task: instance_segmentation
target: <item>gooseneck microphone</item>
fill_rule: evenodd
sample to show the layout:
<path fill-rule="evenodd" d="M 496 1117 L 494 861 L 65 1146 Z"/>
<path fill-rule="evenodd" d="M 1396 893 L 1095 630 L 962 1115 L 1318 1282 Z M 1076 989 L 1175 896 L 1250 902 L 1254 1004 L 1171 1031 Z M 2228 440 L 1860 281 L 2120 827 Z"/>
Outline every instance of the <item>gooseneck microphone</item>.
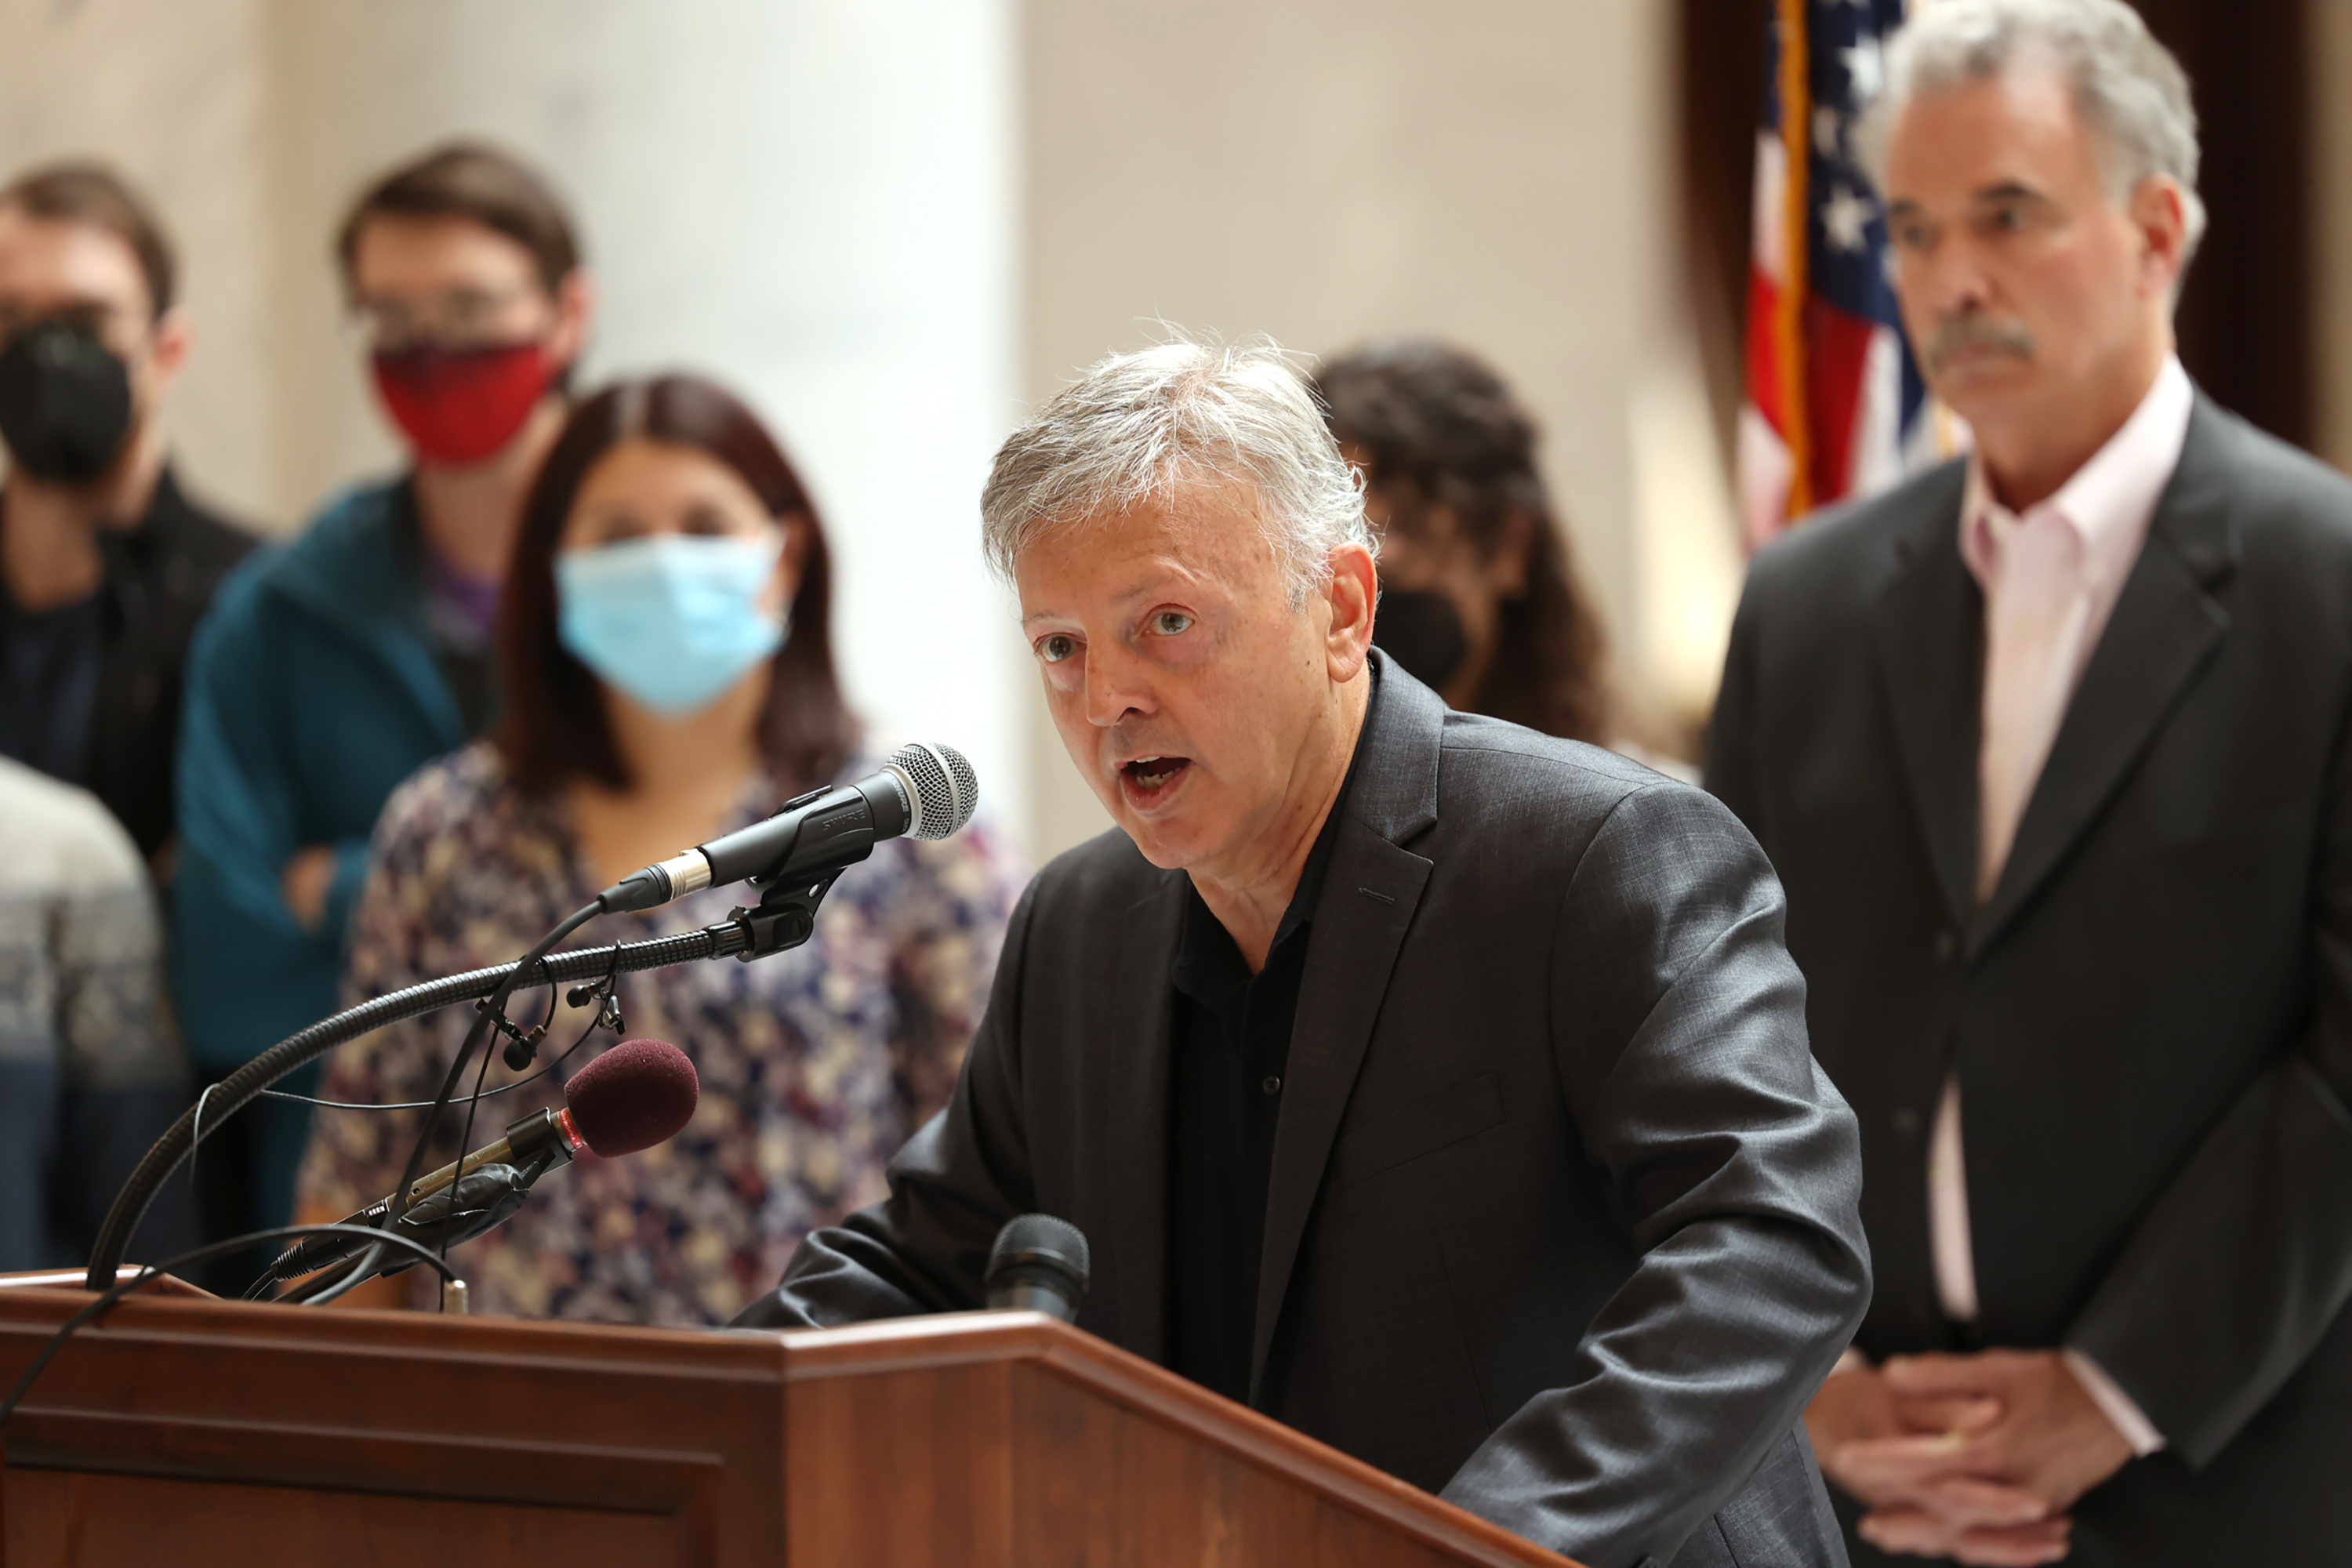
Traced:
<path fill-rule="evenodd" d="M 421 1239 L 437 1243 L 443 1223 L 454 1222 L 466 1231 L 445 1238 L 451 1244 L 473 1237 L 511 1215 L 530 1183 L 556 1163 L 569 1163 L 583 1150 L 606 1159 L 631 1154 L 667 1140 L 684 1128 L 698 1103 L 698 1079 L 689 1058 L 667 1041 L 642 1038 L 617 1044 L 583 1066 L 564 1087 L 565 1107 L 541 1110 L 509 1125 L 499 1139 L 415 1180 L 401 1228 L 418 1230 Z M 331 1234 L 306 1237 L 279 1254 L 256 1289 L 305 1275 L 367 1251 L 373 1243 L 363 1237 Z M 387 1196 L 340 1223 L 382 1229 L 393 1199 Z M 389 1261 L 385 1272 L 396 1272 L 410 1260 Z M 468 1226 L 467 1215 L 486 1216 Z"/>
<path fill-rule="evenodd" d="M 1045 1312 L 1066 1322 L 1075 1322 L 1090 1280 L 1090 1254 L 1085 1237 L 1077 1227 L 1051 1215 L 1033 1214 L 1014 1217 L 998 1232 L 983 1278 L 986 1305 L 992 1310 L 1026 1310 Z"/>
<path fill-rule="evenodd" d="M 906 835 L 920 839 L 944 839 L 969 823 L 977 802 L 977 778 L 968 761 L 951 746 L 917 743 L 900 747 L 879 772 L 853 784 L 814 791 L 789 802 L 774 816 L 639 870 L 604 891 L 599 901 L 605 911 L 650 910 L 698 890 L 749 879 L 757 884 L 782 883 L 806 873 L 834 870 L 864 858 L 874 843 Z"/>

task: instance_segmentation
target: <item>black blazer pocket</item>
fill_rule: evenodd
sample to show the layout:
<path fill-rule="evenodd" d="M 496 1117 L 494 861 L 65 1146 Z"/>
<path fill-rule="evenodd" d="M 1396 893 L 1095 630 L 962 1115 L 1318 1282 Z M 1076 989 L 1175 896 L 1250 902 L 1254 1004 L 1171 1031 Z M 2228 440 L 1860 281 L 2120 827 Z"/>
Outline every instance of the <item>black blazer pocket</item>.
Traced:
<path fill-rule="evenodd" d="M 1333 1191 L 1341 1190 L 1398 1166 L 1451 1147 L 1502 1123 L 1506 1119 L 1498 1079 L 1492 1074 L 1482 1074 L 1343 1133 L 1335 1148 L 1331 1164 Z"/>

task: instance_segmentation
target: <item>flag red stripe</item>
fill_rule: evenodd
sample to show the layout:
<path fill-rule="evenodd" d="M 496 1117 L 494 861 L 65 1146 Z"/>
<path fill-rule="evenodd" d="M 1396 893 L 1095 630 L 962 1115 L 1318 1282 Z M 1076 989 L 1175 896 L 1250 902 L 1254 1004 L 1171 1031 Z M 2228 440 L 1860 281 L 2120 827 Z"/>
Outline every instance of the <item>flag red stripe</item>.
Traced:
<path fill-rule="evenodd" d="M 1853 447 L 1861 427 L 1860 413 L 1867 360 L 1876 324 L 1812 296 L 1805 303 L 1810 426 L 1815 438 L 1810 456 L 1811 494 L 1824 504 L 1845 495 L 1853 471 Z"/>
<path fill-rule="evenodd" d="M 1786 440 L 1788 428 L 1778 328 L 1780 291 L 1760 267 L 1752 263 L 1749 269 L 1746 342 L 1746 377 L 1749 398 L 1769 424 Z"/>

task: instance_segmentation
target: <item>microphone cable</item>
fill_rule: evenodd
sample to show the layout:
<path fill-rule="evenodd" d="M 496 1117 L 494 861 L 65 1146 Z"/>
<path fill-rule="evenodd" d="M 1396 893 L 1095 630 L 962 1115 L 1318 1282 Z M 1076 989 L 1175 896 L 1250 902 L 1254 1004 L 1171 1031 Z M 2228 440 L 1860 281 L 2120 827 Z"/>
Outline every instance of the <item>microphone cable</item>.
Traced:
<path fill-rule="evenodd" d="M 472 1094 L 467 1102 L 467 1112 L 456 1150 L 461 1163 L 465 1152 L 471 1145 L 471 1131 L 494 1052 L 487 1042 L 482 1051 Z M 312 1300 L 312 1304 L 323 1305 L 353 1288 L 361 1281 L 356 1279 L 333 1285 Z M 541 1036 L 553 1017 L 557 987 L 551 982 L 546 1012 L 537 1032 Z M 436 1249 L 446 1262 L 454 1225 L 444 1227 Z M 446 1279 L 439 1288 L 438 1309 L 446 1310 Z M 451 1191 L 453 1202 L 459 1184 L 453 1182 Z M 388 1214 L 386 1225 L 394 1223 Z"/>
<path fill-rule="evenodd" d="M 596 1008 L 576 1037 L 559 1054 L 528 1075 L 483 1091 L 478 1084 L 469 1109 L 469 1130 L 473 1103 L 523 1088 L 552 1074 L 586 1044 L 599 1027 L 609 1024 L 618 1036 L 622 1026 L 617 1008 L 611 1005 L 619 976 L 618 962 L 623 944 L 615 943 L 609 951 L 612 961 L 604 976 L 590 986 L 574 987 L 572 1005 L 582 1006 L 594 1001 Z M 324 1289 L 341 1283 L 357 1267 L 353 1258 L 278 1297 L 268 1298 L 261 1293 L 274 1282 L 267 1273 L 246 1293 L 246 1300 L 266 1299 L 288 1304 L 315 1304 Z M 378 1102 L 348 1102 L 264 1088 L 257 1096 L 335 1110 L 395 1111 L 431 1109 L 435 1101 Z M 191 1204 L 193 1199 L 196 1152 L 203 1131 L 204 1101 L 199 1100 L 189 1156 Z M 553 1016 L 554 987 L 551 985 L 549 1008 L 541 1026 L 543 1031 Z M 208 1098 L 215 1085 L 204 1091 Z"/>
<path fill-rule="evenodd" d="M 379 1244 L 327 1278 L 290 1293 L 287 1299 L 294 1304 L 325 1306 L 375 1277 L 383 1265 L 383 1248 Z M 468 1146 L 475 1113 L 494 1051 L 485 1046 L 457 1149 L 462 1152 Z M 383 1218 L 383 1228 L 388 1231 L 404 1218 L 409 1190 L 418 1169 L 417 1153 L 412 1153 L 409 1171 L 405 1173 L 397 1195 Z M 445 1266 L 439 1287 L 438 1310 L 446 1310 L 446 1286 L 453 1276 L 446 1268 L 450 1226 L 444 1226 L 433 1248 Z M 425 1128 L 420 1134 L 416 1152 L 422 1153 L 430 1136 L 432 1118 L 428 1115 Z M 550 1016 L 554 998 L 551 986 Z"/>
<path fill-rule="evenodd" d="M 593 950 L 549 957 L 560 941 L 613 909 L 647 909 L 702 888 L 747 879 L 757 886 L 803 874 L 817 878 L 807 888 L 765 886 L 758 907 L 737 910 L 730 921 L 669 938 L 618 945 L 604 966 L 608 974 L 727 956 L 761 957 L 809 941 L 816 905 L 843 869 L 867 856 L 877 836 L 942 839 L 964 826 L 977 803 L 977 783 L 968 762 L 950 746 L 908 745 L 875 776 L 840 789 L 854 797 L 819 810 L 831 791 L 812 792 L 763 823 L 723 837 L 625 878 L 560 922 L 522 960 L 413 985 L 310 1025 L 245 1063 L 218 1083 L 221 1120 L 233 1115 L 293 1069 L 366 1031 L 462 1000 L 484 998 L 432 1102 L 385 1218 L 389 1226 L 404 1214 L 442 1114 L 457 1095 L 467 1064 L 494 1026 L 516 1042 L 509 1061 L 518 1072 L 529 1065 L 539 1037 L 523 1036 L 506 1016 L 506 1005 L 518 986 L 594 977 Z M 118 1194 L 93 1246 L 84 1284 L 94 1292 L 108 1289 L 139 1224 L 180 1160 L 193 1157 L 196 1117 L 185 1111 L 147 1152 Z M 467 1124 L 486 1092 L 487 1058 L 478 1075 Z M 877 798 L 902 809 L 895 826 L 876 816 Z M 808 832 L 819 841 L 799 845 Z"/>
<path fill-rule="evenodd" d="M 457 1003 L 484 997 L 503 986 L 509 991 L 523 964 L 496 965 L 424 982 L 335 1014 L 290 1036 L 240 1067 L 217 1086 L 205 1119 L 208 1128 L 235 1113 L 294 1068 L 366 1032 Z M 545 955 L 537 963 L 538 979 L 555 982 L 592 982 L 609 972 L 630 973 L 731 956 L 748 950 L 751 935 L 741 922 L 731 921 L 668 936 L 622 944 L 617 952 L 604 946 Z M 84 1287 L 95 1292 L 109 1289 L 136 1229 L 166 1181 L 191 1152 L 193 1107 L 149 1149 L 121 1190 L 94 1245 Z"/>
<path fill-rule="evenodd" d="M 612 970 L 592 986 L 575 986 L 569 1002 L 575 1007 L 587 1005 L 589 1001 L 599 1001 L 599 1008 L 580 1034 L 563 1051 L 530 1074 L 484 1090 L 480 1098 L 494 1098 L 529 1085 L 551 1075 L 583 1047 L 599 1026 L 611 1026 L 618 1038 L 625 1027 L 616 1005 L 607 1016 L 604 1007 L 613 1002 L 618 972 Z M 334 1100 L 271 1089 L 258 1090 L 259 1097 L 306 1104 L 319 1109 L 383 1111 L 427 1110 L 435 1103 L 430 1100 L 401 1102 L 357 1102 Z M 615 943 L 610 951 L 617 962 L 622 944 Z"/>
<path fill-rule="evenodd" d="M 423 1169 L 441 1114 L 454 1097 L 469 1058 L 478 1045 L 485 1053 L 477 1083 L 477 1100 L 488 1066 L 488 1037 L 495 1021 L 506 1023 L 505 1005 L 523 976 L 538 966 L 561 941 L 607 910 L 606 897 L 600 895 L 560 922 L 501 977 L 487 999 L 478 1005 L 478 1015 L 456 1054 L 416 1139 L 384 1219 L 387 1236 L 410 1205 L 411 1188 Z M 313 1305 L 331 1300 L 371 1275 L 382 1265 L 382 1247 L 372 1247 L 354 1274 L 310 1300 Z M 551 987 L 550 1006 L 551 1017 L 555 977 L 550 973 L 542 977 Z"/>
<path fill-rule="evenodd" d="M 249 1233 L 215 1242 L 147 1266 L 130 1278 L 117 1280 L 58 1328 L 37 1353 L 0 1407 L 0 1428 L 5 1426 L 42 1371 L 73 1334 L 109 1310 L 123 1297 L 172 1270 L 224 1257 L 257 1243 L 313 1235 L 343 1234 L 373 1237 L 373 1250 L 390 1245 L 417 1254 L 417 1260 L 439 1271 L 445 1284 L 457 1281 L 454 1270 L 429 1247 L 409 1237 L 359 1226 L 333 1223 L 291 1225 Z"/>

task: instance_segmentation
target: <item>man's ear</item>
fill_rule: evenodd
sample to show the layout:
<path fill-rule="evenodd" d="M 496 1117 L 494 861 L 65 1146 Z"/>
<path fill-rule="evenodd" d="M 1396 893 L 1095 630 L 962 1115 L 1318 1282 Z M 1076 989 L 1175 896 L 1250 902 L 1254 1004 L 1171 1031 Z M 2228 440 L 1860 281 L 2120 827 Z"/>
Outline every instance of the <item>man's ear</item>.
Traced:
<path fill-rule="evenodd" d="M 2150 291 L 2168 298 L 2178 287 L 2188 260 L 2186 192 L 2176 180 L 2160 174 L 2143 179 L 2132 193 L 2126 211 L 2140 237 L 2143 285 Z"/>
<path fill-rule="evenodd" d="M 1333 680 L 1343 683 L 1355 678 L 1367 662 L 1371 643 L 1378 587 L 1377 567 L 1370 551 L 1362 544 L 1351 542 L 1336 547 L 1328 556 L 1328 578 L 1324 589 L 1331 614 L 1327 634 L 1327 662 Z"/>
<path fill-rule="evenodd" d="M 184 307 L 174 305 L 155 321 L 150 331 L 150 355 L 154 395 L 159 397 L 169 388 L 184 365 L 194 343 L 195 331 L 193 319 Z"/>
<path fill-rule="evenodd" d="M 575 365 L 583 353 L 595 303 L 594 279 L 585 267 L 575 267 L 560 283 L 556 291 L 557 321 L 547 349 L 551 358 L 561 365 Z"/>

